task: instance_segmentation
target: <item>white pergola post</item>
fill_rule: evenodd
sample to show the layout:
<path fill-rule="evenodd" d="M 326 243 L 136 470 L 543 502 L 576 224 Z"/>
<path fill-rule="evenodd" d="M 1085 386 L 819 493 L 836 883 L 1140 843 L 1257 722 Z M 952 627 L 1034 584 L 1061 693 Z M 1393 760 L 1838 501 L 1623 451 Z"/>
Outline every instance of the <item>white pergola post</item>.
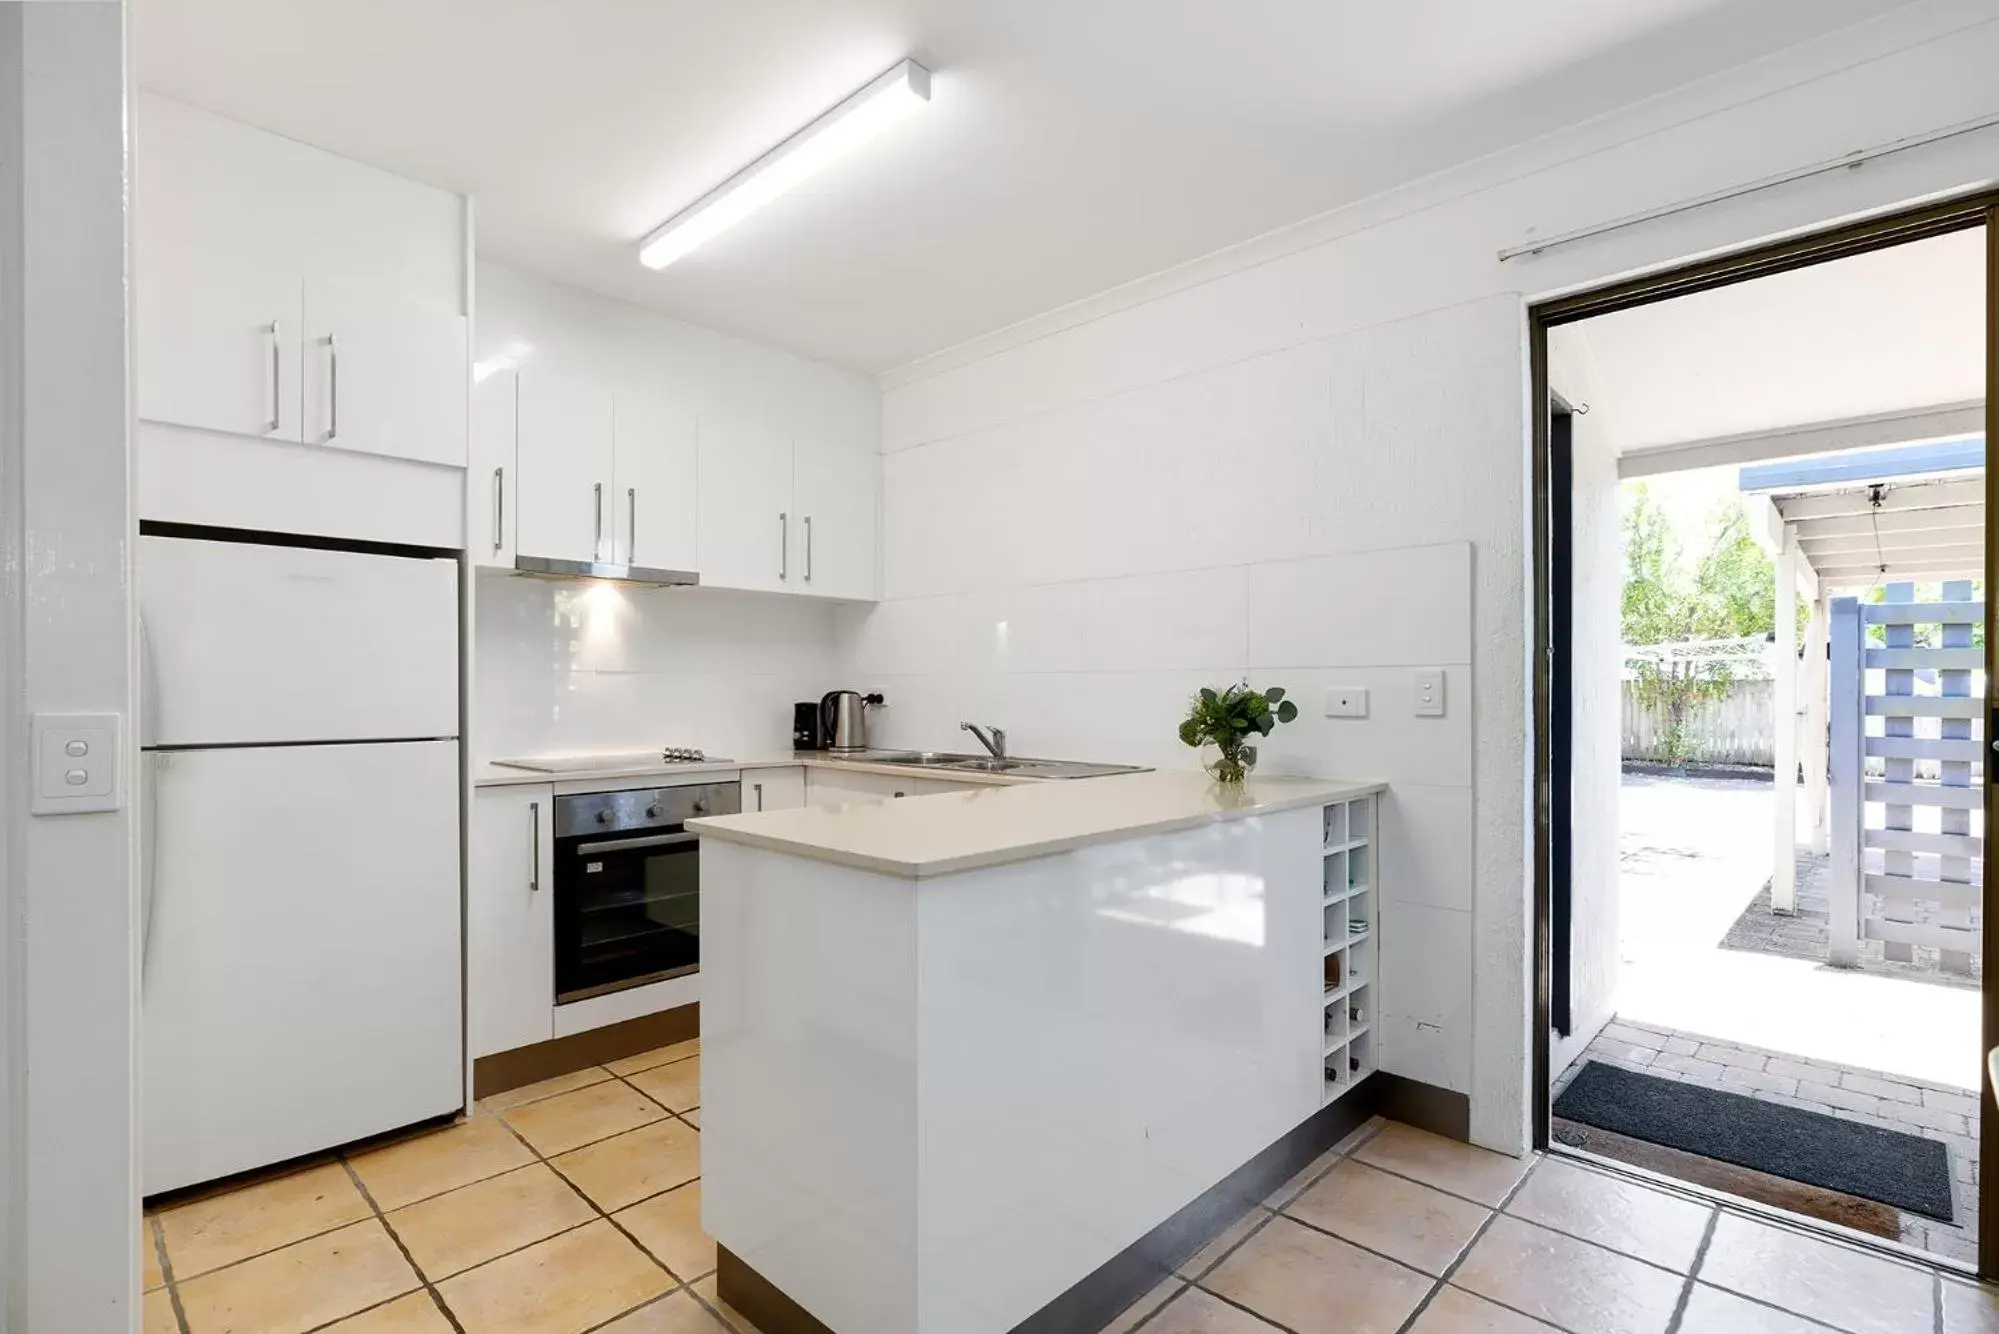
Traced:
<path fill-rule="evenodd" d="M 1772 911 L 1790 915 L 1796 911 L 1796 811 L 1798 666 L 1797 603 L 1800 556 L 1796 525 L 1785 523 L 1775 565 L 1775 612 L 1773 666 L 1773 749 L 1774 753 Z"/>

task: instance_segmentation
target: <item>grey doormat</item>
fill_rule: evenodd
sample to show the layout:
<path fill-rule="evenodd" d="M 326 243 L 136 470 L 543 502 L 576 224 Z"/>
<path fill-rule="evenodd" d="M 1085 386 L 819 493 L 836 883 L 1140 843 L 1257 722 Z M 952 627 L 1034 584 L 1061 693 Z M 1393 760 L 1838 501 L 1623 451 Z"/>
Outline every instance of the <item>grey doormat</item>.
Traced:
<path fill-rule="evenodd" d="M 1947 1223 L 1954 1219 L 1947 1147 L 1937 1141 L 1590 1061 L 1555 1101 L 1555 1116 L 1791 1180 L 1873 1200 Z"/>

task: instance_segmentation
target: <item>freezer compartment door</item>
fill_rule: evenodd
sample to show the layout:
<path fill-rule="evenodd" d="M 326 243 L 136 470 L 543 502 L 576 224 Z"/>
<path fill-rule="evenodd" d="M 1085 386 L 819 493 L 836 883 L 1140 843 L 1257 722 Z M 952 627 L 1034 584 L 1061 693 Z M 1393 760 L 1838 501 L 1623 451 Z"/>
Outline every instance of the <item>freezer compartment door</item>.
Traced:
<path fill-rule="evenodd" d="M 452 737 L 459 733 L 458 568 L 457 561 L 148 535 L 140 540 L 137 568 L 147 680 L 142 745 L 203 745 Z"/>
<path fill-rule="evenodd" d="M 152 881 L 143 974 L 143 1191 L 150 1195 L 296 1157 L 458 1110 L 463 1104 L 460 810 L 457 742 L 182 751 L 154 755 Z"/>

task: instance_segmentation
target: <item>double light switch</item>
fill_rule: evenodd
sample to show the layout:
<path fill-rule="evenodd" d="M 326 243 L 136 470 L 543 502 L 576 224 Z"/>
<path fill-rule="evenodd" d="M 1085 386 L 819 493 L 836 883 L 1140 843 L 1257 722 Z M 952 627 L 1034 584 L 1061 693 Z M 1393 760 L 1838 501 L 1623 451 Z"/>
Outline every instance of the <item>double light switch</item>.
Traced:
<path fill-rule="evenodd" d="M 81 714 L 33 714 L 31 746 L 36 765 L 30 813 L 44 815 L 113 811 L 121 806 L 120 776 L 121 716 L 115 713 Z"/>

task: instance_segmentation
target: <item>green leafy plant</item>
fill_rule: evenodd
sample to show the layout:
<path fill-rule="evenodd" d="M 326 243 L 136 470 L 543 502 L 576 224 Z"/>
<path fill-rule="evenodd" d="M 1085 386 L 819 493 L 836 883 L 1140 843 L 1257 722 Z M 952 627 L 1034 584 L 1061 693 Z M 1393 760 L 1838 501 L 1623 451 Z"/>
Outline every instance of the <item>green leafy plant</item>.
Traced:
<path fill-rule="evenodd" d="M 1223 783 L 1241 783 L 1259 756 L 1253 738 L 1267 737 L 1278 723 L 1289 723 L 1298 717 L 1297 705 L 1287 700 L 1283 688 L 1271 687 L 1262 691 L 1252 690 L 1246 681 L 1220 691 L 1204 687 L 1192 701 L 1189 714 L 1177 729 L 1180 740 L 1189 747 L 1215 746 L 1219 754 L 1208 770 Z"/>

